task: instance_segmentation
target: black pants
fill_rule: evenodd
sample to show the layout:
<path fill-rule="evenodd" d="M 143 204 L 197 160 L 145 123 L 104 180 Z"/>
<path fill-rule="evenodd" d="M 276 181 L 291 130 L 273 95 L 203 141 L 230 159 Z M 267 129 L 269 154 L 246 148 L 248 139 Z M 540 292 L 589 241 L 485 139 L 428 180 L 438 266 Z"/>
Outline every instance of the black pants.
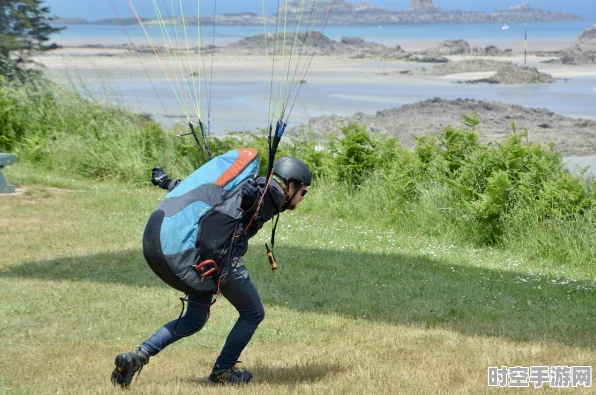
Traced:
<path fill-rule="evenodd" d="M 221 288 L 222 295 L 239 311 L 239 317 L 228 336 L 225 344 L 216 362 L 217 366 L 221 368 L 229 368 L 235 365 L 244 349 L 251 339 L 261 321 L 264 319 L 265 313 L 260 297 L 245 266 L 241 265 L 233 270 L 225 284 Z M 184 337 L 192 335 L 202 329 L 208 318 L 213 295 L 197 295 L 191 294 L 189 298 L 188 308 L 184 316 L 179 320 L 171 321 L 163 326 L 139 347 L 150 356 L 154 356 L 170 344 Z"/>

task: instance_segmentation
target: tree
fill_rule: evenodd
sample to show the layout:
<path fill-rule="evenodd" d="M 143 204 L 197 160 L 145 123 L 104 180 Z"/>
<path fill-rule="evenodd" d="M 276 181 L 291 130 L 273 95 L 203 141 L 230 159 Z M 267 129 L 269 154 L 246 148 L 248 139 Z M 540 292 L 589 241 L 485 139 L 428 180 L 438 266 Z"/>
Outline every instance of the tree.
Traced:
<path fill-rule="evenodd" d="M 0 62 L 11 63 L 18 65 L 26 62 L 30 62 L 30 56 L 35 52 L 51 50 L 60 47 L 54 43 L 48 43 L 50 40 L 50 35 L 58 32 L 64 29 L 64 27 L 54 27 L 48 23 L 56 18 L 48 16 L 51 7 L 42 6 L 43 0 L 0 0 Z"/>

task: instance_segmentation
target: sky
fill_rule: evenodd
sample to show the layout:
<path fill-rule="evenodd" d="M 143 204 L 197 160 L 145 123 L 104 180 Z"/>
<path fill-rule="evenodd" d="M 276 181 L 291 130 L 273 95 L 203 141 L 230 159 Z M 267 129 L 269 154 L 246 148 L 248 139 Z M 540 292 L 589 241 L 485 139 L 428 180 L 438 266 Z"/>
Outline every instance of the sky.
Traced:
<path fill-rule="evenodd" d="M 62 17 L 79 17 L 91 20 L 96 20 L 116 17 L 112 3 L 121 17 L 133 16 L 125 0 L 48 0 L 44 2 L 51 7 L 52 14 Z M 596 18 L 596 0 L 528 0 L 531 6 L 537 8 L 553 11 L 565 11 L 574 13 L 587 18 Z M 433 0 L 434 4 L 445 10 L 459 9 L 465 11 L 480 11 L 489 12 L 519 4 L 522 0 Z M 233 13 L 249 11 L 262 14 L 263 0 L 217 0 L 217 13 Z M 197 5 L 199 1 L 205 15 L 213 15 L 215 0 L 174 0 L 174 4 L 178 5 L 180 1 L 184 4 L 184 12 L 196 14 Z M 365 0 L 367 4 L 380 6 L 393 10 L 407 9 L 410 5 L 410 0 Z M 151 0 L 130 0 L 140 16 L 153 17 L 155 14 Z M 272 14 L 277 6 L 277 0 L 264 0 L 267 14 Z M 166 7 L 171 7 L 168 0 L 156 0 L 162 10 Z M 358 3 L 362 0 L 356 0 L 352 3 Z"/>

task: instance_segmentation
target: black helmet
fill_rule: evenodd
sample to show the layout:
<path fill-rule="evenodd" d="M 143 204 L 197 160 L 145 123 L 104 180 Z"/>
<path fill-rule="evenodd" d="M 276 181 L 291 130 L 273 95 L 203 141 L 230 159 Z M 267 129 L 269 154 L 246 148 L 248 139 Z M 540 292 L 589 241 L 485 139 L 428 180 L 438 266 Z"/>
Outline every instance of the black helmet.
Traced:
<path fill-rule="evenodd" d="M 299 159 L 292 157 L 282 157 L 273 165 L 273 173 L 288 182 L 293 181 L 310 186 L 312 177 L 310 171 L 306 164 L 305 164 Z"/>

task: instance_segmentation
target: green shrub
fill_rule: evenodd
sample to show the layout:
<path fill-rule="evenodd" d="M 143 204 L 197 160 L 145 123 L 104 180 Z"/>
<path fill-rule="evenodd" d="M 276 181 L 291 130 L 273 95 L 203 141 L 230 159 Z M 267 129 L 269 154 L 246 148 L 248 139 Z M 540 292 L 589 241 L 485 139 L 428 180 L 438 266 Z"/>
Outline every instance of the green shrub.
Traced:
<path fill-rule="evenodd" d="M 377 153 L 375 151 L 377 143 L 367 131 L 364 125 L 356 123 L 352 123 L 340 128 L 344 136 L 342 139 L 335 139 L 332 146 L 333 153 L 337 170 L 337 174 L 339 182 L 344 182 L 351 187 L 356 187 L 361 184 L 365 177 L 371 174 L 374 170 L 378 161 Z"/>

